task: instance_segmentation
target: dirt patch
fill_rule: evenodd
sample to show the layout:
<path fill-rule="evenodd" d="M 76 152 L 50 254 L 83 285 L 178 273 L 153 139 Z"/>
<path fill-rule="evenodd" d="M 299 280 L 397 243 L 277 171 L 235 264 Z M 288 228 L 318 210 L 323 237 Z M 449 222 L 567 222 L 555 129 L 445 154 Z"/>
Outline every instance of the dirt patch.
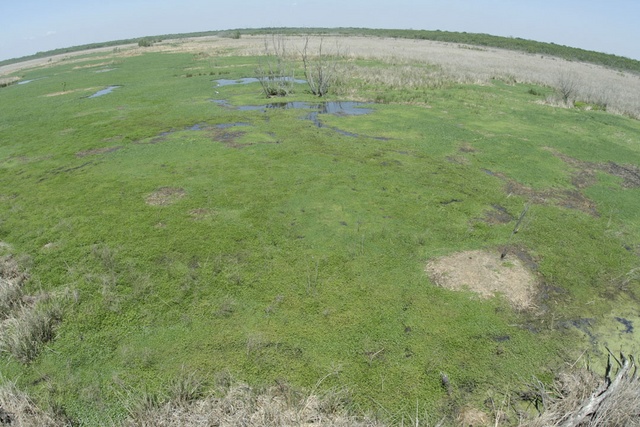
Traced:
<path fill-rule="evenodd" d="M 102 154 L 113 152 L 123 148 L 122 146 L 116 146 L 112 147 L 107 147 L 97 148 L 81 151 L 76 153 L 76 157 L 86 157 L 86 156 Z"/>
<path fill-rule="evenodd" d="M 145 200 L 148 205 L 157 206 L 162 206 L 171 205 L 185 196 L 186 196 L 186 192 L 183 188 L 169 187 L 162 187 L 147 196 Z"/>
<path fill-rule="evenodd" d="M 478 250 L 476 251 L 466 251 L 431 260 L 427 264 L 425 271 L 433 282 L 444 288 L 452 290 L 468 290 L 477 294 L 482 298 L 490 298 L 497 295 L 503 295 L 517 310 L 524 310 L 531 307 L 535 296 L 536 282 L 536 277 L 517 256 L 509 254 L 502 260 L 498 250 L 491 252 Z"/>

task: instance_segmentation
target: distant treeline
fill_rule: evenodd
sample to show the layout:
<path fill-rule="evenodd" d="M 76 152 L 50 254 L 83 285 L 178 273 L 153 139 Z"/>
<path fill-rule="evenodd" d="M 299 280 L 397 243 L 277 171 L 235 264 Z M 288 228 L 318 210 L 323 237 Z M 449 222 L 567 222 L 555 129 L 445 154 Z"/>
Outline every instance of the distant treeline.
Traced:
<path fill-rule="evenodd" d="M 405 30 L 354 28 L 262 28 L 258 29 L 241 29 L 174 34 L 97 43 L 53 50 L 19 58 L 0 61 L 0 66 L 60 54 L 105 47 L 115 47 L 121 45 L 138 43 L 142 40 L 160 41 L 161 40 L 208 36 L 239 37 L 243 35 L 280 34 L 298 35 L 303 34 L 346 35 L 373 36 L 428 40 L 498 48 L 519 51 L 531 54 L 553 56 L 571 61 L 586 62 L 624 71 L 629 71 L 640 73 L 640 61 L 620 56 L 549 43 L 541 42 L 519 38 L 495 36 L 486 34 L 432 30 Z"/>

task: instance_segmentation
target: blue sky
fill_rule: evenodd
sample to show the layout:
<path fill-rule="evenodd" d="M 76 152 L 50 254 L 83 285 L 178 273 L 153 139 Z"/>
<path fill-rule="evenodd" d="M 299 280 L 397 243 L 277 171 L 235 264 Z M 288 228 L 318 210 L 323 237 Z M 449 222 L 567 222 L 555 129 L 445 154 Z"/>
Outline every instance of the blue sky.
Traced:
<path fill-rule="evenodd" d="M 41 51 L 95 42 L 162 34 L 238 28 L 281 27 L 354 27 L 444 30 L 474 32 L 538 40 L 616 54 L 640 60 L 640 25 L 636 22 L 640 17 L 640 0 L 361 0 L 88 0 L 3 0 L 0 16 L 0 60 L 32 54 Z"/>

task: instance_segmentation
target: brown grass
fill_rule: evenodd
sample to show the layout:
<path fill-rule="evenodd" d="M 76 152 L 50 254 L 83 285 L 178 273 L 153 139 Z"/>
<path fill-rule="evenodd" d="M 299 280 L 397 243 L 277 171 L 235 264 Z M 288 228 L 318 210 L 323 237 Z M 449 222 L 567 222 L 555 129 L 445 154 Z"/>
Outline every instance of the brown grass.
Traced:
<path fill-rule="evenodd" d="M 147 196 L 145 200 L 148 205 L 157 206 L 163 206 L 170 205 L 176 202 L 186 196 L 186 192 L 183 188 L 169 187 L 162 187 Z"/>
<path fill-rule="evenodd" d="M 39 407 L 23 392 L 16 387 L 15 383 L 6 381 L 0 377 L 0 382 L 4 383 L 0 387 L 0 424 L 5 424 L 17 427 L 60 427 L 73 425 L 69 421 L 48 411 L 44 411 Z"/>
<path fill-rule="evenodd" d="M 520 427 L 635 427 L 640 426 L 640 379 L 634 369 L 622 376 L 611 381 L 605 378 L 600 378 L 592 372 L 586 369 L 579 369 L 572 372 L 566 372 L 559 375 L 555 382 L 549 389 L 539 383 L 534 386 L 530 395 L 543 406 L 541 414 L 536 418 L 522 422 Z M 607 387 L 612 387 L 611 393 L 598 405 L 588 405 L 594 408 L 594 413 L 584 409 L 587 403 L 592 402 L 599 396 L 608 393 Z M 579 413 L 588 415 L 581 419 Z"/>
<path fill-rule="evenodd" d="M 255 389 L 245 384 L 235 384 L 225 388 L 219 396 L 211 395 L 195 399 L 174 397 L 162 404 L 155 399 L 143 398 L 145 403 L 134 408 L 124 424 L 127 427 L 175 427 L 204 426 L 237 427 L 318 426 L 347 427 L 384 426 L 381 422 L 371 418 L 350 416 L 346 408 L 348 402 L 344 393 L 333 391 L 322 395 L 314 394 L 303 395 L 284 384 L 279 384 L 264 390 Z"/>
<path fill-rule="evenodd" d="M 53 339 L 56 325 L 61 319 L 62 312 L 59 304 L 55 301 L 51 301 L 47 294 L 34 296 L 23 294 L 22 287 L 29 275 L 19 267 L 19 263 L 11 254 L 0 258 L 0 352 L 5 352 L 11 355 L 22 363 L 29 363 L 38 355 L 46 343 Z"/>

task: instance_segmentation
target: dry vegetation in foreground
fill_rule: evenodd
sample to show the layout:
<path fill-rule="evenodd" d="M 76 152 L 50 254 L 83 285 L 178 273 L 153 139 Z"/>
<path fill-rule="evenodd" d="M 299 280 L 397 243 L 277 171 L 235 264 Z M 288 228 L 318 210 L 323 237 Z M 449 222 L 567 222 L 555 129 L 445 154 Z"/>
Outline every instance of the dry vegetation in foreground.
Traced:
<path fill-rule="evenodd" d="M 134 404 L 130 406 L 128 418 L 120 423 L 112 421 L 108 424 L 129 427 L 184 427 L 207 426 L 232 427 L 279 427 L 292 426 L 345 427 L 382 427 L 390 425 L 369 416 L 354 416 L 348 411 L 349 401 L 347 392 L 333 390 L 321 394 L 304 394 L 283 383 L 264 389 L 255 389 L 243 383 L 232 383 L 227 376 L 221 382 L 218 393 L 205 395 L 203 385 L 194 373 L 178 377 L 169 387 L 167 397 L 149 394 L 130 397 Z M 439 421 L 435 426 L 454 425 L 468 427 L 515 425 L 523 427 L 640 427 L 640 382 L 633 359 L 621 357 L 618 363 L 619 368 L 614 378 L 610 377 L 610 367 L 603 380 L 587 369 L 577 369 L 561 374 L 550 388 L 535 380 L 512 402 L 508 394 L 503 402 L 495 405 L 491 416 L 470 407 L 461 408 L 454 422 Z M 19 426 L 34 426 L 57 427 L 75 425 L 65 416 L 64 411 L 44 410 L 39 407 L 13 383 L 4 381 L 0 389 L 0 424 Z M 428 421 L 417 416 L 413 419 L 396 420 L 395 425 L 429 426 Z M 530 403 L 524 411 L 514 404 L 516 399 Z M 531 411 L 535 407 L 539 414 L 532 418 Z"/>
<path fill-rule="evenodd" d="M 22 288 L 29 276 L 12 255 L 6 255 L 0 258 L 0 351 L 8 353 L 21 362 L 28 363 L 38 355 L 46 343 L 53 339 L 55 327 L 62 317 L 62 310 L 58 301 L 47 294 L 33 296 L 24 294 Z"/>
<path fill-rule="evenodd" d="M 127 427 L 167 427 L 212 426 L 228 427 L 243 426 L 249 427 L 286 426 L 381 427 L 385 424 L 371 418 L 350 416 L 346 408 L 348 401 L 344 392 L 327 392 L 322 395 L 312 394 L 305 395 L 295 391 L 285 384 L 279 384 L 264 390 L 257 390 L 245 384 L 237 383 L 222 387 L 221 394 L 201 397 L 197 383 L 193 377 L 187 377 L 174 382 L 171 388 L 172 397 L 163 403 L 155 398 L 143 397 L 138 405 L 130 410 L 130 415 L 123 425 Z"/>

